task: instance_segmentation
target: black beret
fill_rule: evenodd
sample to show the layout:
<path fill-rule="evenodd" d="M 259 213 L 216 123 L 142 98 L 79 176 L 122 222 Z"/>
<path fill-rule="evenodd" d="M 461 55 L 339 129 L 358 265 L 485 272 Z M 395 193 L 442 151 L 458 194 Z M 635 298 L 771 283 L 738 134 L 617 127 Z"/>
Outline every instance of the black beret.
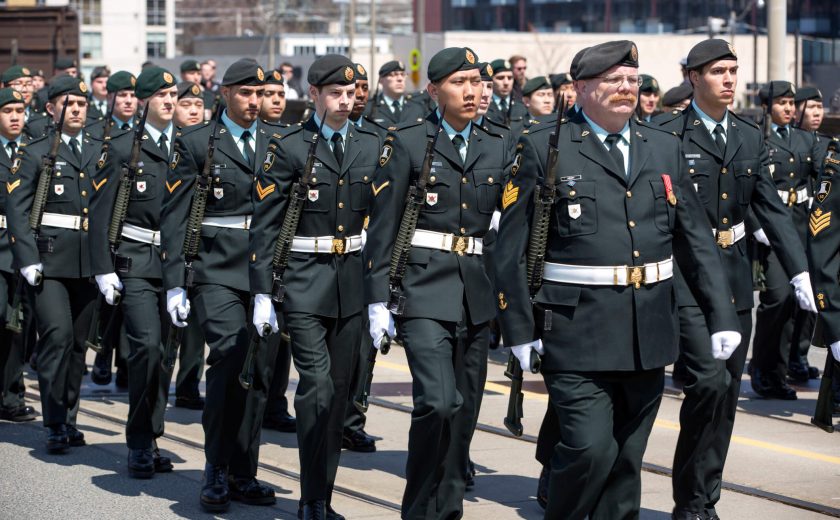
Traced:
<path fill-rule="evenodd" d="M 643 80 L 639 89 L 640 92 L 653 92 L 660 93 L 660 88 L 658 82 L 655 78 L 647 74 L 643 74 L 639 77 Z"/>
<path fill-rule="evenodd" d="M 434 82 L 439 81 L 455 72 L 460 71 L 477 69 L 479 66 L 478 56 L 469 48 L 465 47 L 450 47 L 437 52 L 431 59 L 427 67 L 427 74 L 429 81 Z"/>
<path fill-rule="evenodd" d="M 171 73 L 165 69 L 157 66 L 152 66 L 142 70 L 136 81 L 136 87 L 135 92 L 138 99 L 145 99 L 153 95 L 159 90 L 172 87 L 176 85 L 175 79 Z"/>
<path fill-rule="evenodd" d="M 187 98 L 197 98 L 203 100 L 204 98 L 201 90 L 199 86 L 192 82 L 184 81 L 177 84 L 178 99 Z"/>
<path fill-rule="evenodd" d="M 485 62 L 481 62 L 479 65 L 479 69 L 481 73 L 481 77 L 482 81 L 492 81 L 493 77 L 494 71 L 492 67 L 489 63 Z"/>
<path fill-rule="evenodd" d="M 693 87 L 688 83 L 683 83 L 678 86 L 666 91 L 661 100 L 663 106 L 672 106 L 684 100 L 689 99 L 693 96 Z"/>
<path fill-rule="evenodd" d="M 192 59 L 184 60 L 180 65 L 180 72 L 183 73 L 187 72 L 200 71 L 201 69 L 200 63 L 196 60 Z"/>
<path fill-rule="evenodd" d="M 709 63 L 717 60 L 726 59 L 737 60 L 737 55 L 733 45 L 727 41 L 722 39 L 707 39 L 697 44 L 690 50 L 686 60 L 686 65 L 687 69 L 692 70 L 698 69 Z"/>
<path fill-rule="evenodd" d="M 533 93 L 539 90 L 548 89 L 553 89 L 550 81 L 547 77 L 543 76 L 539 76 L 534 78 L 529 79 L 525 84 L 522 89 L 522 96 L 529 96 Z"/>
<path fill-rule="evenodd" d="M 109 68 L 106 66 L 97 66 L 92 70 L 90 80 L 91 78 L 91 82 L 96 79 L 104 77 L 109 77 L 111 73 Z"/>
<path fill-rule="evenodd" d="M 553 74 L 549 76 L 551 82 L 552 88 L 556 89 L 563 85 L 570 84 L 574 81 L 570 73 L 561 73 L 559 74 Z"/>
<path fill-rule="evenodd" d="M 52 100 L 57 97 L 69 94 L 87 97 L 90 91 L 84 81 L 76 77 L 65 74 L 55 77 L 50 84 L 48 88 L 48 98 Z"/>
<path fill-rule="evenodd" d="M 401 61 L 395 60 L 387 62 L 380 67 L 378 75 L 380 76 L 384 76 L 396 71 L 405 71 L 405 66 Z"/>
<path fill-rule="evenodd" d="M 575 72 L 575 79 L 590 79 L 598 76 L 616 65 L 624 65 L 632 67 L 638 67 L 638 52 L 635 44 L 628 40 L 617 40 L 593 46 L 585 50 L 579 60 Z"/>
<path fill-rule="evenodd" d="M 822 101 L 823 97 L 821 91 L 815 87 L 806 86 L 808 87 L 801 87 L 796 91 L 795 98 L 795 102 L 799 103 L 810 100 L 815 100 Z"/>
<path fill-rule="evenodd" d="M 336 84 L 344 86 L 349 85 L 354 83 L 356 78 L 355 67 L 354 63 L 344 56 L 336 54 L 328 54 L 315 60 L 308 70 L 307 81 L 310 85 L 317 86 Z"/>
<path fill-rule="evenodd" d="M 76 60 L 70 57 L 63 57 L 55 60 L 54 69 L 60 70 L 72 68 L 77 66 Z"/>
<path fill-rule="evenodd" d="M 263 85 L 265 82 L 265 73 L 261 66 L 254 60 L 250 58 L 243 58 L 233 63 L 225 72 L 222 83 L 223 86 L 244 85 Z"/>
<path fill-rule="evenodd" d="M 493 69 L 494 75 L 503 72 L 508 72 L 512 71 L 511 65 L 507 60 L 503 59 L 496 59 L 489 63 Z"/>
<path fill-rule="evenodd" d="M 23 96 L 16 90 L 12 88 L 2 88 L 0 91 L 0 107 L 13 103 L 18 103 L 23 104 L 24 102 Z"/>
<path fill-rule="evenodd" d="M 276 70 L 265 69 L 266 71 L 266 76 L 265 84 L 284 85 L 284 79 L 280 71 Z"/>
<path fill-rule="evenodd" d="M 795 97 L 796 93 L 796 89 L 793 84 L 787 81 L 775 80 L 763 86 L 759 91 L 759 97 L 762 103 L 767 103 L 771 95 L 773 99 L 780 97 Z"/>
<path fill-rule="evenodd" d="M 32 74 L 33 76 L 46 77 L 45 73 L 44 73 L 43 69 L 36 69 L 32 71 Z"/>
<path fill-rule="evenodd" d="M 106 86 L 108 93 L 114 93 L 123 90 L 135 90 L 136 84 L 136 79 L 134 75 L 126 71 L 118 71 L 109 77 Z"/>
<path fill-rule="evenodd" d="M 363 65 L 359 63 L 355 63 L 355 66 L 356 80 L 359 80 L 368 81 L 368 77 L 367 72 Z"/>
<path fill-rule="evenodd" d="M 573 58 L 570 67 L 570 74 L 573 80 L 577 79 L 577 71 L 579 64 L 580 60 L 588 49 L 590 47 L 585 47 L 577 52 Z"/>
<path fill-rule="evenodd" d="M 20 65 L 14 65 L 5 70 L 2 75 L 1 81 L 5 84 L 20 78 L 25 77 L 31 77 L 32 75 L 30 69 Z"/>

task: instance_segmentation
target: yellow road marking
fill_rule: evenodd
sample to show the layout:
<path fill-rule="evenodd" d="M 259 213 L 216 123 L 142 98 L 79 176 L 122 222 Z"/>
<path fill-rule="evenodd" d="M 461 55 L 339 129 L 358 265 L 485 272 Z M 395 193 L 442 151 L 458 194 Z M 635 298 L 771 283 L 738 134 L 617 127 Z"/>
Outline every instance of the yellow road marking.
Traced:
<path fill-rule="evenodd" d="M 732 435 L 731 443 L 766 450 L 773 452 L 836 465 L 840 465 L 840 457 L 822 454 L 806 450 L 789 447 L 736 435 Z M 377 360 L 377 366 L 394 370 L 405 373 L 411 373 L 407 365 Z M 662 419 L 656 419 L 654 425 L 656 427 L 673 431 L 680 431 L 679 423 Z M 508 393 L 510 387 L 496 383 L 487 382 L 484 389 L 504 394 Z M 547 395 L 529 391 L 523 391 L 524 398 L 547 403 Z"/>

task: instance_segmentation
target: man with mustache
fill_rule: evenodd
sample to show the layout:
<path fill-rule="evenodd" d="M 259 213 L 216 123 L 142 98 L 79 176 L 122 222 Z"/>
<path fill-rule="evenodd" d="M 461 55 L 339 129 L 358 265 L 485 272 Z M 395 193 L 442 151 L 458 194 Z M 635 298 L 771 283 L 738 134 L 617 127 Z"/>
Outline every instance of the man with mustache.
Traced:
<path fill-rule="evenodd" d="M 525 259 L 529 239 L 535 187 L 545 182 L 547 149 L 554 125 L 535 125 L 519 140 L 521 158 L 514 161 L 506 187 L 498 240 L 507 253 L 496 258 L 498 299 L 503 336 L 526 371 L 535 352 L 542 355 L 542 372 L 560 427 L 551 462 L 545 518 L 606 520 L 639 517 L 642 458 L 662 396 L 665 366 L 673 362 L 677 353 L 678 325 L 672 274 L 675 259 L 702 277 L 704 283 L 693 283 L 711 320 L 704 348 L 721 354 L 735 348 L 741 340 L 729 292 L 717 289 L 725 283 L 711 236 L 704 222 L 702 205 L 692 188 L 680 154 L 679 141 L 672 135 L 638 122 L 634 117 L 639 84 L 637 47 L 631 41 L 614 41 L 590 47 L 581 57 L 574 77 L 580 111 L 559 128 L 555 193 L 541 286 L 531 303 Z"/>
<path fill-rule="evenodd" d="M 662 129 L 675 133 L 682 141 L 684 166 L 688 169 L 694 189 L 705 208 L 706 232 L 714 236 L 725 285 L 714 284 L 717 291 L 731 293 L 738 316 L 739 330 L 745 341 L 736 349 L 723 356 L 708 351 L 708 333 L 712 328 L 689 286 L 701 281 L 699 273 L 681 269 L 676 293 L 680 319 L 680 348 L 688 373 L 680 415 L 681 428 L 675 454 L 672 484 L 675 505 L 673 516 L 676 520 L 717 519 L 715 505 L 720 497 L 723 469 L 730 442 L 752 323 L 753 292 L 751 262 L 746 250 L 745 223 L 751 209 L 763 230 L 756 231 L 771 245 L 802 309 L 816 312 L 805 253 L 790 216 L 773 183 L 768 152 L 762 133 L 753 122 L 729 111 L 728 107 L 734 99 L 738 76 L 738 61 L 734 47 L 724 39 L 710 39 L 693 46 L 686 61 L 695 97 L 686 111 L 661 116 L 657 121 Z"/>
<path fill-rule="evenodd" d="M 226 511 L 231 500 L 256 505 L 275 504 L 275 491 L 256 480 L 261 425 L 275 349 L 259 348 L 256 358 L 254 383 L 249 391 L 244 390 L 238 381 L 245 359 L 249 341 L 248 231 L 253 211 L 252 194 L 255 175 L 269 149 L 270 127 L 258 119 L 264 91 L 265 72 L 253 59 L 241 59 L 230 66 L 224 74 L 220 93 L 227 104 L 219 120 L 186 128 L 175 137 L 161 215 L 163 285 L 166 290 L 167 311 L 174 326 L 183 328 L 188 320 L 199 320 L 210 349 L 207 359 L 206 400 L 202 418 L 204 428 L 206 465 L 200 503 L 209 512 Z M 213 131 L 218 131 L 210 172 L 206 210 L 201 226 L 201 240 L 197 258 L 193 261 L 194 287 L 187 293 L 183 244 L 198 175 L 204 170 L 210 137 Z"/>

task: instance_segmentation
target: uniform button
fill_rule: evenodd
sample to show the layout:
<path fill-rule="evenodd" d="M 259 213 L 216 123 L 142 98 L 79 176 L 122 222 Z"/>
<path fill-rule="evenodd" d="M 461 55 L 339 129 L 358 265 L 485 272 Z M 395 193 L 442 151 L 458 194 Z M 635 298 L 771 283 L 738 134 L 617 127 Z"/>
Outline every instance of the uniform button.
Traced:
<path fill-rule="evenodd" d="M 794 172 L 790 172 L 789 175 L 792 179 L 793 178 L 795 177 L 795 173 Z"/>
<path fill-rule="evenodd" d="M 344 180 L 342 179 L 341 178 L 338 182 L 338 183 L 340 186 L 344 185 Z M 313 181 L 315 180 L 314 178 Z"/>
<path fill-rule="evenodd" d="M 728 224 L 729 221 L 728 218 L 724 217 L 723 219 L 722 217 L 722 221 L 721 219 L 722 224 Z"/>
<path fill-rule="evenodd" d="M 337 228 L 337 229 L 339 232 L 343 232 L 344 231 L 344 227 L 343 225 L 339 225 Z"/>
<path fill-rule="evenodd" d="M 689 168 L 689 173 L 692 174 L 696 173 L 695 172 L 695 169 L 691 168 L 690 170 Z"/>
<path fill-rule="evenodd" d="M 89 212 L 88 208 L 83 208 L 83 214 L 88 214 L 88 210 Z"/>
<path fill-rule="evenodd" d="M 79 178 L 85 178 L 85 174 L 84 172 L 80 172 L 79 176 L 81 177 Z"/>
<path fill-rule="evenodd" d="M 436 177 L 435 176 L 431 176 L 429 179 L 430 182 L 433 183 L 436 181 Z"/>
<path fill-rule="evenodd" d="M 464 184 L 467 184 L 468 181 L 466 177 L 462 177 L 461 181 L 463 185 Z"/>
<path fill-rule="evenodd" d="M 461 207 L 463 208 L 461 209 L 468 209 L 468 204 L 466 203 L 462 203 Z"/>
<path fill-rule="evenodd" d="M 727 193 L 723 193 L 722 192 L 721 197 L 723 200 L 727 200 L 728 199 L 728 195 Z"/>
<path fill-rule="evenodd" d="M 728 171 L 726 167 L 723 167 L 721 170 L 721 174 L 726 174 L 727 172 Z"/>
<path fill-rule="evenodd" d="M 82 196 L 85 197 L 87 196 L 87 191 L 83 190 L 81 193 Z"/>
<path fill-rule="evenodd" d="M 315 184 L 317 182 L 317 178 L 316 177 L 312 177 L 311 182 L 313 184 Z M 343 184 L 343 181 L 341 180 L 340 179 L 339 184 Z"/>
<path fill-rule="evenodd" d="M 626 194 L 627 198 L 631 198 L 632 197 L 632 193 L 631 191 L 627 191 Z"/>
<path fill-rule="evenodd" d="M 368 181 L 369 179 L 369 177 L 368 176 L 364 176 L 363 179 L 364 181 Z"/>
<path fill-rule="evenodd" d="M 630 228 L 634 228 L 636 225 L 636 223 L 632 220 L 628 222 Z"/>
<path fill-rule="evenodd" d="M 634 251 L 633 254 L 634 257 L 637 258 L 640 256 L 640 252 L 638 251 Z"/>
<path fill-rule="evenodd" d="M 793 163 L 794 162 L 794 158 L 791 157 L 789 160 L 790 163 Z"/>
<path fill-rule="evenodd" d="M 462 235 L 466 234 L 466 229 L 463 227 L 460 228 L 460 232 Z"/>
<path fill-rule="evenodd" d="M 575 190 L 571 190 L 569 193 L 569 197 L 570 196 L 574 197 L 576 195 L 576 191 Z"/>
<path fill-rule="evenodd" d="M 344 207 L 344 203 L 339 201 L 338 206 L 339 209 L 343 209 Z"/>
<path fill-rule="evenodd" d="M 751 168 L 748 168 L 747 171 L 748 174 L 751 174 Z"/>

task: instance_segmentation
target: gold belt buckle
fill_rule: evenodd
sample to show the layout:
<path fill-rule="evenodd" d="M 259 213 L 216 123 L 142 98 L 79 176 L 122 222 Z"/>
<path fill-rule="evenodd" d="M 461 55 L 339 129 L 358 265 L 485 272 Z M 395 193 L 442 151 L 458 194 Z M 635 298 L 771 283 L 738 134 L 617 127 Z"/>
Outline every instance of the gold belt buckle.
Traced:
<path fill-rule="evenodd" d="M 82 221 L 82 227 L 83 231 L 87 232 L 89 228 L 88 218 L 86 217 L 84 217 Z"/>
<path fill-rule="evenodd" d="M 632 284 L 635 289 L 639 289 L 644 281 L 644 271 L 642 266 L 627 266 L 627 279 L 628 285 Z"/>
<path fill-rule="evenodd" d="M 457 236 L 453 238 L 452 251 L 462 256 L 467 252 L 468 246 L 468 242 L 467 237 L 463 236 Z"/>
<path fill-rule="evenodd" d="M 791 187 L 790 191 L 788 203 L 788 207 L 791 207 L 796 203 L 797 199 L 797 195 L 796 191 L 792 188 Z"/>
<path fill-rule="evenodd" d="M 724 249 L 728 248 L 734 244 L 734 231 L 730 229 L 728 230 L 724 230 L 718 231 L 716 243 L 719 246 Z"/>
<path fill-rule="evenodd" d="M 332 238 L 331 252 L 338 255 L 342 255 L 345 253 L 346 239 L 344 238 Z"/>

